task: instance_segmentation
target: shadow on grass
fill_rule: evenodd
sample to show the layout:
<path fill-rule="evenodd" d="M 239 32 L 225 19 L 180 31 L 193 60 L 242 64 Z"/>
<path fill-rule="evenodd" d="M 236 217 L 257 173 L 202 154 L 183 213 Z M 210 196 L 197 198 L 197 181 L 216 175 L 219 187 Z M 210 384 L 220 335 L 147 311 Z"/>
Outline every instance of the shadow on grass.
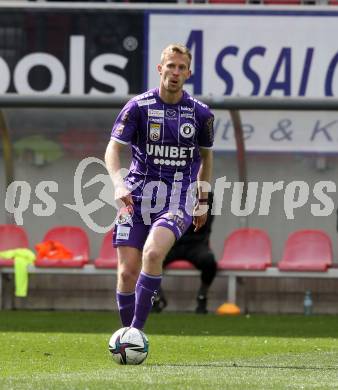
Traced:
<path fill-rule="evenodd" d="M 252 336 L 291 337 L 302 337 L 337 338 L 338 316 L 314 316 L 308 317 L 292 315 L 261 315 L 228 317 L 212 315 L 179 314 L 167 313 L 151 314 L 146 325 L 145 332 L 149 335 L 172 335 L 195 336 Z M 0 332 L 45 332 L 68 333 L 103 333 L 110 334 L 121 326 L 118 314 L 114 312 L 92 312 L 28 311 L 0 311 Z"/>

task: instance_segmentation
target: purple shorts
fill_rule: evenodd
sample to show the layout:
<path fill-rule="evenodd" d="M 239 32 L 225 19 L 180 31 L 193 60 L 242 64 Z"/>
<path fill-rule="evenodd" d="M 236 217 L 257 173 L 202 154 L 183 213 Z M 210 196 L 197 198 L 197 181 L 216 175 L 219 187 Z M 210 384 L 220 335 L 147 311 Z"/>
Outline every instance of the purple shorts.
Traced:
<path fill-rule="evenodd" d="M 168 227 L 174 234 L 177 241 L 182 236 L 192 223 L 192 217 L 185 210 L 183 206 L 172 212 L 167 209 L 165 209 L 158 213 L 149 214 L 148 223 L 145 223 L 141 213 L 141 207 L 137 203 L 133 206 L 129 206 L 121 208 L 118 213 L 113 233 L 113 247 L 124 246 L 129 246 L 142 250 L 145 242 L 151 229 L 158 226 Z"/>

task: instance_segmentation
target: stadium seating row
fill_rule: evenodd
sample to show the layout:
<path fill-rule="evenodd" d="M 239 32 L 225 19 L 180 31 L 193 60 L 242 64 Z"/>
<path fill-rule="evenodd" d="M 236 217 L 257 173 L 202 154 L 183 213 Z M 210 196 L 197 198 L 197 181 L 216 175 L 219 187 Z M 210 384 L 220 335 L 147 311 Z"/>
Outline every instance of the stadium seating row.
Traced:
<path fill-rule="evenodd" d="M 222 257 L 218 262 L 218 269 L 223 270 L 264 270 L 272 265 L 272 247 L 270 238 L 264 230 L 252 228 L 242 228 L 234 231 L 226 238 Z M 277 265 L 280 270 L 287 271 L 321 271 L 325 272 L 332 264 L 333 255 L 331 239 L 326 233 L 320 230 L 299 230 L 290 235 L 286 242 L 282 258 Z M 72 257 L 67 259 L 50 259 L 38 258 L 34 264 L 38 267 L 60 267 L 64 268 L 73 267 L 83 267 L 90 262 L 90 248 L 88 236 L 82 228 L 73 226 L 59 226 L 51 229 L 44 235 L 42 242 L 51 240 L 59 242 L 72 252 Z M 27 233 L 22 227 L 15 225 L 0 225 L 0 251 L 18 248 L 29 248 Z M 98 257 L 94 259 L 93 264 L 98 268 L 117 268 L 117 262 L 116 250 L 112 245 L 112 235 L 109 231 L 103 238 Z M 169 265 L 168 269 L 194 269 L 191 264 L 183 259 L 179 259 Z M 13 260 L 0 259 L 0 266 L 13 266 Z"/>
<path fill-rule="evenodd" d="M 338 269 L 333 266 L 333 255 L 331 239 L 323 230 L 300 230 L 291 234 L 285 243 L 282 257 L 275 267 L 272 263 L 272 247 L 270 237 L 264 230 L 255 228 L 241 228 L 232 232 L 225 240 L 223 253 L 218 262 L 218 276 L 228 276 L 228 299 L 231 303 L 236 301 L 236 277 L 296 277 L 333 278 L 338 277 Z M 82 228 L 71 226 L 59 226 L 51 229 L 45 234 L 43 241 L 54 240 L 60 242 L 71 251 L 74 256 L 70 259 L 37 259 L 34 266 L 29 266 L 29 272 L 34 273 L 90 274 L 97 275 L 108 273 L 116 273 L 117 263 L 116 251 L 112 245 L 111 231 L 104 236 L 97 258 L 91 261 L 89 255 L 90 249 L 88 236 Z M 29 248 L 28 235 L 22 227 L 14 225 L 0 225 L 0 251 L 17 248 Z M 192 265 L 184 259 L 177 259 L 168 266 L 166 272 L 171 275 L 183 276 L 188 275 L 199 275 Z M 0 279 L 2 273 L 13 273 L 13 260 L 0 259 Z"/>

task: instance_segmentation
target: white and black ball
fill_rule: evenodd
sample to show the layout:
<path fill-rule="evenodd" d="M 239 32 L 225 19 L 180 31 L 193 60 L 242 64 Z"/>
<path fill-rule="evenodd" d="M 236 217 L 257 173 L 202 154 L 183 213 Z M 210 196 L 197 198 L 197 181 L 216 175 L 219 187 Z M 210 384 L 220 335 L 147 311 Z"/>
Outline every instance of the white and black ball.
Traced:
<path fill-rule="evenodd" d="M 111 337 L 109 341 L 109 350 L 111 353 L 115 362 L 122 365 L 137 365 L 142 363 L 147 357 L 149 349 L 149 342 L 147 336 L 140 330 L 136 328 L 130 327 L 124 327 L 116 331 Z"/>

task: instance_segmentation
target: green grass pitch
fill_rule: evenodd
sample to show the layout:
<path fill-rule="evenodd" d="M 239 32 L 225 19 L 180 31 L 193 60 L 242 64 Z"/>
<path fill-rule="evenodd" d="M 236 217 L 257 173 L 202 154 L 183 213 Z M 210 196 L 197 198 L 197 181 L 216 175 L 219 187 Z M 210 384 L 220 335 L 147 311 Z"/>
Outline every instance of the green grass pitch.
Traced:
<path fill-rule="evenodd" d="M 145 330 L 150 342 L 150 354 L 142 366 L 118 366 L 111 358 L 107 346 L 110 335 L 120 326 L 117 314 L 102 312 L 58 312 L 0 311 L 0 390 L 23 389 L 97 390 L 104 389 L 144 390 L 235 389 L 245 390 L 258 389 L 338 389 L 338 316 L 258 316 L 219 317 L 214 315 L 199 316 L 192 314 L 151 314 Z"/>

